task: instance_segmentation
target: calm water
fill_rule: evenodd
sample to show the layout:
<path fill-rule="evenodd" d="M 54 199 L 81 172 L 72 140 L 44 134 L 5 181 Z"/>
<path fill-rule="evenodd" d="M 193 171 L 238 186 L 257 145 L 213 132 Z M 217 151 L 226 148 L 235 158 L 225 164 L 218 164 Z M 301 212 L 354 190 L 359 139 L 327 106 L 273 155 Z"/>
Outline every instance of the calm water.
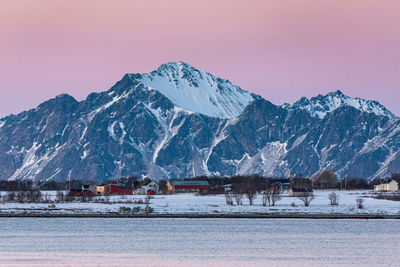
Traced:
<path fill-rule="evenodd" d="M 213 266 L 254 266 L 295 265 L 299 266 L 310 265 L 354 265 L 365 266 L 388 265 L 397 266 L 400 259 L 400 221 L 390 220 L 301 220 L 247 219 L 125 219 L 73 218 L 69 219 L 59 218 L 0 218 L 0 266 L 78 266 L 82 265 L 93 266 L 190 266 L 194 265 Z"/>

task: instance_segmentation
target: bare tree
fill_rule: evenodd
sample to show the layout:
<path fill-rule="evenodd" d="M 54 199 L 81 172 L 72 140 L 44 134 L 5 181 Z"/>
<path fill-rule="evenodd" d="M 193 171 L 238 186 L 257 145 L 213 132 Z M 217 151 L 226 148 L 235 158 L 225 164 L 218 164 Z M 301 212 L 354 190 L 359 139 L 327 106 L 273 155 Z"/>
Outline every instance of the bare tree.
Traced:
<path fill-rule="evenodd" d="M 72 194 L 67 194 L 65 197 L 65 201 L 68 202 L 72 202 L 76 199 L 75 198 Z M 46 197 L 45 195 L 45 199 L 46 201 Z"/>
<path fill-rule="evenodd" d="M 225 198 L 227 205 L 233 205 L 233 198 L 231 194 L 227 192 L 226 194 L 225 192 Z"/>
<path fill-rule="evenodd" d="M 24 191 L 19 191 L 18 193 L 17 191 L 16 198 L 17 202 L 21 203 L 25 203 L 26 201 L 26 195 Z"/>
<path fill-rule="evenodd" d="M 328 196 L 328 198 L 330 201 L 330 205 L 335 206 L 337 206 L 339 203 L 340 196 L 336 193 L 335 192 L 331 192 Z"/>
<path fill-rule="evenodd" d="M 32 201 L 36 203 L 37 203 L 41 202 L 42 198 L 42 194 L 40 190 L 34 190 L 32 194 Z"/>
<path fill-rule="evenodd" d="M 58 203 L 59 202 L 63 203 L 65 200 L 65 196 L 63 191 L 57 191 L 56 195 L 56 199 Z"/>
<path fill-rule="evenodd" d="M 8 201 L 12 201 L 11 202 L 15 200 L 16 198 L 16 193 L 13 191 L 9 191 L 6 196 L 6 200 Z"/>
<path fill-rule="evenodd" d="M 281 200 L 281 191 L 282 193 L 281 185 L 280 183 L 276 183 L 272 185 L 271 203 L 272 206 L 275 206 L 276 202 L 279 202 L 277 201 Z"/>
<path fill-rule="evenodd" d="M 153 197 L 150 195 L 146 195 L 144 203 L 146 204 L 150 204 L 150 201 Z"/>
<path fill-rule="evenodd" d="M 236 180 L 232 183 L 231 193 L 232 192 L 234 198 L 237 205 L 242 205 L 242 200 L 245 193 L 246 183 L 247 182 L 245 178 L 241 176 L 237 176 L 233 178 Z"/>
<path fill-rule="evenodd" d="M 25 193 L 25 201 L 29 203 L 37 203 L 41 202 L 42 198 L 42 194 L 40 190 L 31 188 L 29 188 Z"/>
<path fill-rule="evenodd" d="M 337 179 L 337 178 L 336 174 L 332 171 L 325 171 L 318 173 L 314 178 L 314 185 L 316 188 L 325 189 L 331 189 L 336 187 Z"/>
<path fill-rule="evenodd" d="M 33 200 L 34 196 L 34 192 L 32 188 L 29 188 L 25 193 L 25 202 L 30 203 L 34 202 Z"/>
<path fill-rule="evenodd" d="M 362 198 L 357 198 L 356 200 L 357 206 L 359 209 L 363 209 L 364 207 L 363 202 L 364 204 L 364 199 Z"/>
<path fill-rule="evenodd" d="M 263 206 L 266 206 L 268 202 L 269 207 L 271 204 L 271 200 L 272 190 L 268 189 L 264 191 L 262 195 L 262 202 Z"/>
<path fill-rule="evenodd" d="M 242 205 L 243 193 L 243 188 L 242 188 L 238 187 L 240 188 L 235 188 L 233 191 L 233 195 L 235 199 L 237 205 Z"/>
<path fill-rule="evenodd" d="M 86 194 L 82 194 L 80 197 L 80 202 L 85 203 L 88 201 L 87 195 Z"/>
<path fill-rule="evenodd" d="M 245 177 L 243 187 L 244 193 L 249 201 L 249 205 L 253 205 L 254 199 L 256 198 L 257 194 L 256 184 L 255 181 L 254 177 Z"/>
<path fill-rule="evenodd" d="M 314 198 L 314 196 L 312 192 L 305 192 L 303 195 L 298 197 L 301 201 L 302 200 L 305 206 L 308 207 L 310 203 L 311 203 Z"/>

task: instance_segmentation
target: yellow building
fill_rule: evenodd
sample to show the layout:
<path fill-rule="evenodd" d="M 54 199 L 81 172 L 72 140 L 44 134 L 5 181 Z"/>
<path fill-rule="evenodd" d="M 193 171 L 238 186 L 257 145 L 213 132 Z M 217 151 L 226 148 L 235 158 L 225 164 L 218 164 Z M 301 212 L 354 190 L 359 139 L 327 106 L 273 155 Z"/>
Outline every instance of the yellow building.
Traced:
<path fill-rule="evenodd" d="M 101 195 L 104 196 L 105 194 L 105 186 L 103 185 L 99 186 L 96 187 L 97 195 Z"/>
<path fill-rule="evenodd" d="M 393 179 L 384 179 L 381 184 L 377 185 L 374 186 L 374 190 L 377 191 L 395 191 L 399 190 L 399 186 L 398 182 Z"/>

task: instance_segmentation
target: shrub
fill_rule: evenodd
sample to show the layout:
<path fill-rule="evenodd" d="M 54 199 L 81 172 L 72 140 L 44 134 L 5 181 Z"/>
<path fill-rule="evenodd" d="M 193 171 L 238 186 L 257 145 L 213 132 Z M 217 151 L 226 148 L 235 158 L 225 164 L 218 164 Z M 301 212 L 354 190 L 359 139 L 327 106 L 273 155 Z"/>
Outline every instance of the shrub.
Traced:
<path fill-rule="evenodd" d="M 328 195 L 328 199 L 330 200 L 330 205 L 335 206 L 336 206 L 340 203 L 338 202 L 340 197 L 337 193 L 333 192 L 332 192 Z"/>
<path fill-rule="evenodd" d="M 227 193 L 225 193 L 225 198 L 227 206 L 228 205 L 233 205 L 233 198 L 231 194 Z"/>
<path fill-rule="evenodd" d="M 359 209 L 363 209 L 364 207 L 363 202 L 364 204 L 364 199 L 362 198 L 357 198 L 356 200 L 357 206 Z"/>
<path fill-rule="evenodd" d="M 314 196 L 312 192 L 305 192 L 303 196 L 297 197 L 301 200 L 302 200 L 305 206 L 308 207 L 310 203 L 311 203 L 314 198 Z"/>

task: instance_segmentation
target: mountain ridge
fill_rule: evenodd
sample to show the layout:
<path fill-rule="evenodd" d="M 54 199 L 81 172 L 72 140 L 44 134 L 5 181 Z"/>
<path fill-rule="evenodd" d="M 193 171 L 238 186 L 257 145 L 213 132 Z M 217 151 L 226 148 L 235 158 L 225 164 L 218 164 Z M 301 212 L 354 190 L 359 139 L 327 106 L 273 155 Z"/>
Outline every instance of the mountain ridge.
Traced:
<path fill-rule="evenodd" d="M 318 117 L 321 119 L 323 119 L 327 113 L 331 112 L 339 107 L 344 105 L 351 106 L 362 111 L 376 113 L 374 114 L 379 115 L 386 116 L 393 119 L 398 117 L 395 115 L 378 102 L 374 100 L 367 100 L 360 98 L 355 98 L 349 97 L 345 95 L 339 90 L 335 90 L 325 95 L 320 94 L 316 96 L 309 99 L 304 96 L 293 104 L 284 104 L 283 106 L 290 109 L 294 109 L 298 108 L 306 110 L 314 117 Z"/>
<path fill-rule="evenodd" d="M 339 91 L 314 98 L 325 115 L 319 117 L 299 101 L 290 106 L 278 106 L 256 95 L 243 90 L 224 79 L 219 78 L 181 62 L 165 64 L 150 74 L 127 74 L 107 91 L 89 94 L 85 100 L 79 101 L 64 93 L 41 104 L 36 108 L 0 120 L 0 179 L 64 180 L 69 179 L 91 179 L 99 181 L 131 175 L 170 179 L 190 177 L 200 175 L 228 175 L 257 173 L 263 175 L 286 176 L 292 173 L 302 173 L 309 176 L 326 169 L 337 171 L 339 177 L 359 176 L 367 179 L 400 171 L 400 123 L 398 118 L 391 113 L 375 113 L 371 107 L 384 111 L 378 102 L 363 100 L 370 109 L 365 109 L 343 102 L 338 105 L 330 105 L 325 110 L 320 104 L 323 99 L 339 95 L 343 99 L 350 99 Z M 191 106 L 184 106 L 185 102 L 173 98 L 179 90 L 203 90 L 213 94 L 219 105 L 215 105 L 206 98 L 202 98 L 205 109 L 199 111 Z M 163 79 L 163 88 L 149 82 L 150 77 Z M 204 80 L 210 81 L 211 86 L 198 86 Z M 165 71 L 175 72 L 175 76 L 165 74 Z M 212 114 L 207 114 L 208 107 L 212 107 Z M 233 94 L 232 99 L 223 99 L 229 96 Z"/>

